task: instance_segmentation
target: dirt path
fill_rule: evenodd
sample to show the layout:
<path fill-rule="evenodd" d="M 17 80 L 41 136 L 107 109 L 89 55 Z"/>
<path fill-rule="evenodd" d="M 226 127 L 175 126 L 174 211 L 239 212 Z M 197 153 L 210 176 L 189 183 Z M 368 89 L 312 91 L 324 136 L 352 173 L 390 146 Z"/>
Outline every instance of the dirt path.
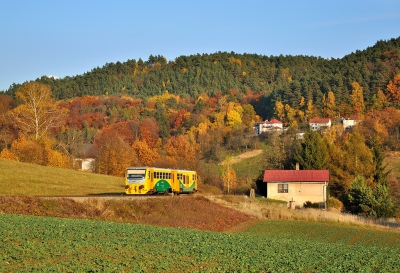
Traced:
<path fill-rule="evenodd" d="M 253 150 L 245 152 L 237 156 L 235 156 L 231 157 L 231 162 L 232 164 L 237 163 L 244 159 L 254 157 L 262 153 L 263 150 L 261 149 L 257 149 L 259 150 Z M 225 160 L 223 161 L 218 165 L 223 165 L 225 164 Z"/>

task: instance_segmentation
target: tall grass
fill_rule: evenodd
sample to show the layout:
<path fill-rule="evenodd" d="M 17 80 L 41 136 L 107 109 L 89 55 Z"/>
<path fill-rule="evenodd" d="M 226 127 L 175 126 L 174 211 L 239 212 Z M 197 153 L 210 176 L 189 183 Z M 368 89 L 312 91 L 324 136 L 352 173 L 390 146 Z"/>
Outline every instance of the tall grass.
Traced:
<path fill-rule="evenodd" d="M 288 209 L 286 203 L 271 202 L 263 198 L 249 198 L 245 196 L 231 196 L 227 197 L 207 197 L 213 200 L 213 201 L 249 214 L 261 220 L 291 220 L 304 221 L 327 222 L 370 227 L 388 228 L 400 231 L 400 222 L 398 222 L 394 219 L 378 219 L 378 220 L 361 217 L 356 215 L 346 214 L 335 211 L 312 209 L 302 209 L 298 210 Z"/>

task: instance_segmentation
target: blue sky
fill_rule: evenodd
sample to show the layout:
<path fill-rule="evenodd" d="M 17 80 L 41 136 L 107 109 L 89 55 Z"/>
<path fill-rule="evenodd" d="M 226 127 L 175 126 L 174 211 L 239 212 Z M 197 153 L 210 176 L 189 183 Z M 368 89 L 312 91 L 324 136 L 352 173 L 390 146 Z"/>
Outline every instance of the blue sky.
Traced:
<path fill-rule="evenodd" d="M 378 40 L 385 40 L 400 37 L 400 1 L 396 0 L 358 1 L 360 0 L 312 1 L 307 0 L 287 1 L 250 0 L 242 1 L 204 0 L 200 1 L 180 0 L 148 1 L 56 0 L 0 0 L 0 90 L 7 90 L 12 83 L 22 83 L 46 75 L 53 75 L 58 77 L 73 76 L 84 73 L 107 63 L 141 58 L 146 61 L 150 55 L 162 55 L 171 61 L 182 55 L 213 53 L 220 51 L 243 53 L 253 53 L 270 56 L 287 55 L 309 55 L 327 58 L 340 58 L 357 50 L 362 50 L 374 45 Z"/>

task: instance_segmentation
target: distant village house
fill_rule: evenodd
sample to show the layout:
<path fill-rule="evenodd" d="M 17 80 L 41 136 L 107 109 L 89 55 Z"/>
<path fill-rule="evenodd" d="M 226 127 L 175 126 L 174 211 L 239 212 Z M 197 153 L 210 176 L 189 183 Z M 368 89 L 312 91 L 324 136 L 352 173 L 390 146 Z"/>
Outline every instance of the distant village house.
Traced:
<path fill-rule="evenodd" d="M 259 122 L 255 123 L 253 127 L 255 135 L 257 135 L 268 132 L 282 132 L 283 130 L 283 123 L 280 121 L 276 119 L 272 119 L 269 121 L 267 120 L 263 122 Z"/>
<path fill-rule="evenodd" d="M 357 124 L 357 117 L 358 116 L 354 115 L 348 118 L 342 118 L 341 121 L 345 130 L 349 130 Z"/>
<path fill-rule="evenodd" d="M 331 127 L 332 123 L 330 118 L 321 118 L 317 119 L 310 119 L 308 123 L 309 123 L 309 125 L 313 131 L 320 131 Z"/>

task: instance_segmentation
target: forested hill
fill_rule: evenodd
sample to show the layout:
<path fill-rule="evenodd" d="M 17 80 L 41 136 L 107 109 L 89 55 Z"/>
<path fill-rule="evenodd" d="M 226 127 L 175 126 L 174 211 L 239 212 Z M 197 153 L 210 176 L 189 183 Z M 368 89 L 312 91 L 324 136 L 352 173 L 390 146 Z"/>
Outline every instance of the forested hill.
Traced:
<path fill-rule="evenodd" d="M 373 46 L 361 51 L 359 50 L 340 59 L 324 59 L 320 57 L 304 56 L 265 56 L 253 54 L 241 54 L 222 52 L 199 55 L 181 56 L 169 62 L 162 56 L 155 56 L 151 55 L 147 61 L 139 60 L 129 60 L 125 62 L 108 63 L 101 68 L 98 67 L 82 75 L 60 79 L 49 78 L 44 76 L 36 81 L 50 85 L 55 99 L 60 100 L 89 95 L 116 95 L 124 93 L 145 100 L 155 95 L 161 94 L 166 91 L 183 97 L 188 96 L 196 98 L 203 93 L 212 96 L 219 93 L 230 94 L 234 91 L 237 100 L 247 93 L 257 94 L 257 102 L 252 102 L 257 113 L 265 118 L 271 117 L 273 107 L 267 107 L 276 101 L 280 101 L 284 104 L 288 104 L 293 108 L 298 109 L 302 96 L 307 101 L 312 100 L 317 108 L 322 108 L 323 100 L 323 95 L 330 91 L 334 93 L 337 105 L 347 105 L 351 104 L 350 94 L 352 89 L 351 82 L 357 82 L 363 89 L 366 106 L 373 104 L 378 90 L 385 90 L 388 83 L 396 75 L 400 73 L 400 37 L 385 41 L 379 41 Z M 20 84 L 14 84 L 5 92 L 12 95 L 17 90 Z"/>

